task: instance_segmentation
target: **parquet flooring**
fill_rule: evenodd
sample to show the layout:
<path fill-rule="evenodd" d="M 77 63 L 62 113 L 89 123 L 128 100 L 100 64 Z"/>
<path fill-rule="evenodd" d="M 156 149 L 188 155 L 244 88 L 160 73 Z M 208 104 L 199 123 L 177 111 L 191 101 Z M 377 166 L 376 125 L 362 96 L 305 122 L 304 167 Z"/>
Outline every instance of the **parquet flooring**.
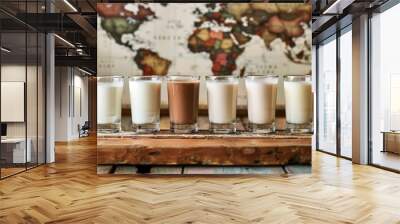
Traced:
<path fill-rule="evenodd" d="M 361 223 L 400 223 L 400 175 L 375 168 L 366 166 L 353 165 L 348 161 L 317 152 L 313 154 L 313 173 L 297 175 L 231 176 L 120 176 L 100 177 L 96 175 L 96 146 L 93 138 L 81 141 L 57 145 L 57 163 L 40 167 L 10 178 L 0 181 L 0 223 L 152 223 Z"/>

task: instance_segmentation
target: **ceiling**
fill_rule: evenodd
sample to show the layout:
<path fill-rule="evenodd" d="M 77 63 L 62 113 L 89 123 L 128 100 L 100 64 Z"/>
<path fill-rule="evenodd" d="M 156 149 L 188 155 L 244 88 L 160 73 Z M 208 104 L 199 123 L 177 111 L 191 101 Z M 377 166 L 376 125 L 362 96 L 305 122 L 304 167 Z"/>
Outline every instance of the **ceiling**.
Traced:
<path fill-rule="evenodd" d="M 55 41 L 56 65 L 78 66 L 94 74 L 96 73 L 96 26 L 97 22 L 96 0 L 48 0 L 46 5 L 46 0 L 0 0 L 0 22 L 2 33 L 2 45 L 13 50 L 7 56 L 10 58 L 24 58 L 23 55 L 27 55 L 31 58 L 29 52 L 36 50 L 36 46 L 30 44 L 26 45 L 25 40 L 25 35 L 20 34 L 27 32 L 28 42 L 30 38 L 29 32 L 39 33 L 50 32 L 57 34 Z M 25 45 L 28 52 L 25 52 Z"/>
<path fill-rule="evenodd" d="M 371 12 L 378 8 L 390 0 L 321 0 L 312 0 L 313 8 L 312 30 L 313 32 L 313 44 L 316 44 L 329 37 L 336 33 L 338 29 L 339 30 L 344 28 L 352 23 L 353 18 L 365 13 Z"/>

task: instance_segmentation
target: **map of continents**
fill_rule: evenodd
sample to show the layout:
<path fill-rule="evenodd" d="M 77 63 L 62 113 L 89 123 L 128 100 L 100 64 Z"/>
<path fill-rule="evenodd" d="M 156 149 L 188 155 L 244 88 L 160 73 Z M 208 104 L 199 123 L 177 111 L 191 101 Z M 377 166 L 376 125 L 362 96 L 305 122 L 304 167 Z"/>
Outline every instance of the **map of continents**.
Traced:
<path fill-rule="evenodd" d="M 174 74 L 225 75 L 251 73 L 258 73 L 301 74 L 310 72 L 311 56 L 311 32 L 310 28 L 311 12 L 311 5 L 307 4 L 243 3 L 230 3 L 166 4 L 151 3 L 147 4 L 139 3 L 103 3 L 97 5 L 99 16 L 98 20 L 99 32 L 98 48 L 100 52 L 99 59 L 99 75 L 108 70 L 122 70 L 131 75 L 161 75 Z M 116 51 L 113 43 L 120 47 Z"/>

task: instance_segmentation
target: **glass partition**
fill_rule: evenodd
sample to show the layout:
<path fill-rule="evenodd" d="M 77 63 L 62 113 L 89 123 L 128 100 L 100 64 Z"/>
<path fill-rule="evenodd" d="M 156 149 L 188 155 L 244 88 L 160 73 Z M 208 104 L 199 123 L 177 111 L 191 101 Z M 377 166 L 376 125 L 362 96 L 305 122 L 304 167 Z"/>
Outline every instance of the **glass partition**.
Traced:
<path fill-rule="evenodd" d="M 0 153 L 0 178 L 4 178 L 29 169 L 45 162 L 45 70 L 44 68 L 46 55 L 45 48 L 45 35 L 39 31 L 17 19 L 19 17 L 24 16 L 26 12 L 31 13 L 38 13 L 43 11 L 44 1 L 34 1 L 30 2 L 24 1 L 0 1 L 0 8 L 7 10 L 15 10 L 11 14 L 0 12 L 0 45 L 1 49 L 0 66 L 0 88 L 1 92 L 0 103 L 1 136 Z"/>
<path fill-rule="evenodd" d="M 3 128 L 1 142 L 1 157 L 2 161 L 1 172 L 2 178 L 26 170 L 26 162 L 31 162 L 31 152 L 30 148 L 31 142 L 27 140 L 26 106 L 27 74 L 27 67 L 26 63 L 27 57 L 27 51 L 26 44 L 27 38 L 26 33 L 18 33 L 14 32 L 6 33 L 1 34 L 2 57 L 1 55 L 1 104 L 0 108 L 1 112 L 1 121 Z"/>

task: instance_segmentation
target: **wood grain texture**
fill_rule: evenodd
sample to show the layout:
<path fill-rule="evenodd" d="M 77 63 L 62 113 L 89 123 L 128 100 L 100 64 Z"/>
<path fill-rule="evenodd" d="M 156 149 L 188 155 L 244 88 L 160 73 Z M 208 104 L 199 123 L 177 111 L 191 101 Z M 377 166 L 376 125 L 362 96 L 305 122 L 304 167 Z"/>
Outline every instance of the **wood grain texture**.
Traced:
<path fill-rule="evenodd" d="M 213 176 L 123 176 L 101 177 L 96 174 L 96 140 L 85 139 L 56 147 L 56 163 L 40 167 L 10 178 L 0 181 L 0 224 L 19 223 L 172 223 L 176 224 L 187 223 L 290 223 L 358 223 L 385 224 L 400 223 L 400 175 L 372 167 L 353 164 L 349 161 L 318 152 L 313 152 L 312 173 L 297 175 L 271 175 Z"/>
<path fill-rule="evenodd" d="M 160 135 L 109 137 L 102 137 L 97 139 L 98 153 L 98 164 L 103 165 L 121 164 L 138 165 L 223 165 L 230 166 L 235 165 L 239 166 L 250 165 L 259 166 L 276 165 L 299 164 L 304 165 L 311 164 L 311 136 L 307 135 L 300 136 L 282 134 L 276 135 L 258 136 L 254 137 L 250 135 L 243 136 L 239 135 L 224 136 L 218 135 L 167 135 L 167 137 Z"/>

